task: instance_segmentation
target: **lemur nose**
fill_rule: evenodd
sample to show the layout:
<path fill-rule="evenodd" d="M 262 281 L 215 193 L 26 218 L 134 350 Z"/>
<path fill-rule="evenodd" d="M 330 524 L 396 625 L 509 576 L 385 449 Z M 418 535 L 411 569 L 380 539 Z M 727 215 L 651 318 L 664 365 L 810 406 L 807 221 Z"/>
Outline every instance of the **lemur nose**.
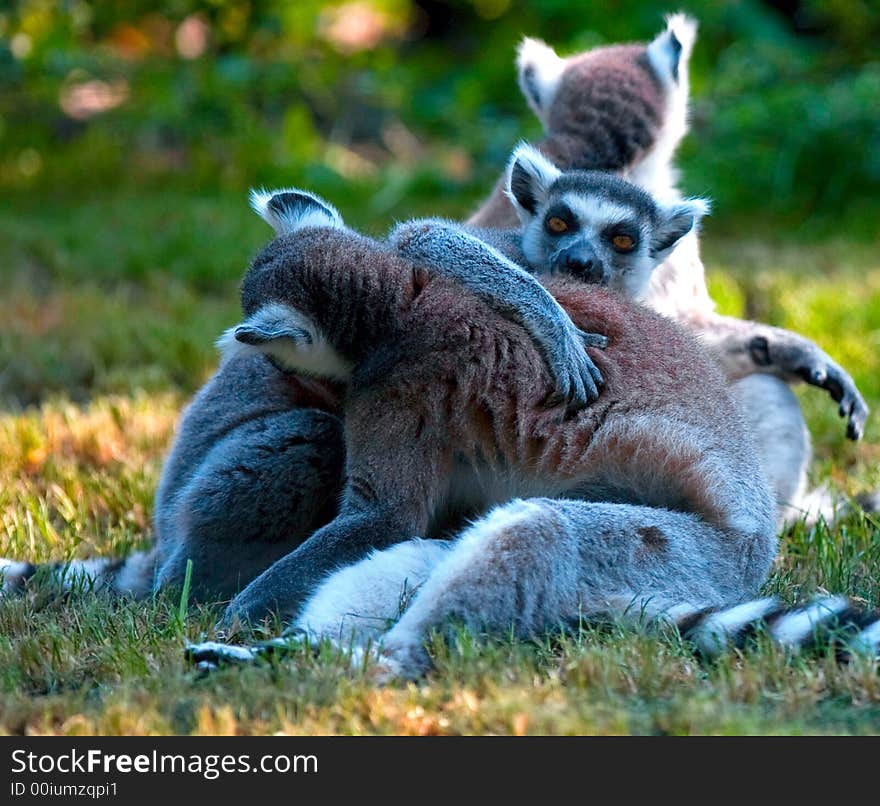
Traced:
<path fill-rule="evenodd" d="M 593 268 L 594 262 L 593 260 L 576 254 L 568 254 L 565 259 L 565 265 L 569 270 L 580 273 L 584 273 L 588 272 Z"/>
<path fill-rule="evenodd" d="M 605 280 L 603 268 L 602 264 L 593 256 L 588 253 L 579 252 L 574 252 L 567 255 L 564 260 L 565 267 L 572 275 L 590 283 L 600 284 L 604 284 Z"/>

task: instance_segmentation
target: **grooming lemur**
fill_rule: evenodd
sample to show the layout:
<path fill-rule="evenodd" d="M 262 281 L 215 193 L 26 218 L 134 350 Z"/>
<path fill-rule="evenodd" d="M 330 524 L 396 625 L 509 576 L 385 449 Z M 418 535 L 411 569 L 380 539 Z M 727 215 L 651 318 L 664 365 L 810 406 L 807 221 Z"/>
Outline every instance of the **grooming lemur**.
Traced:
<path fill-rule="evenodd" d="M 543 158 L 518 152 L 512 168 L 512 189 L 526 216 L 533 215 L 548 236 L 572 239 L 562 250 L 546 250 L 560 271 L 543 280 L 579 326 L 602 324 L 610 339 L 607 348 L 592 355 L 606 381 L 599 399 L 575 413 L 543 404 L 551 389 L 546 371 L 520 326 L 504 321 L 478 298 L 405 257 L 412 251 L 509 272 L 509 262 L 492 247 L 441 223 L 410 224 L 394 235 L 398 253 L 344 228 L 334 214 L 325 215 L 322 227 L 299 227 L 299 221 L 315 222 L 323 208 L 313 197 L 282 191 L 265 206 L 280 236 L 256 257 L 241 286 L 245 319 L 222 340 L 228 358 L 259 349 L 288 371 L 335 374 L 345 367 L 347 387 L 344 404 L 346 479 L 338 517 L 251 583 L 231 604 L 229 613 L 254 621 L 273 611 L 290 617 L 331 569 L 408 538 L 431 534 L 447 509 L 481 512 L 520 495 L 566 496 L 601 502 L 625 521 L 637 518 L 628 530 L 659 552 L 695 527 L 716 548 L 718 568 L 737 598 L 758 588 L 775 551 L 772 499 L 747 440 L 732 439 L 740 422 L 720 377 L 689 337 L 665 319 L 566 275 L 584 265 L 565 260 L 571 253 L 607 245 L 610 273 L 636 249 L 645 261 L 659 261 L 702 213 L 699 204 L 673 214 L 656 206 L 648 195 L 609 174 L 566 174 L 548 179 Z M 612 517 L 599 531 L 621 530 Z M 569 221 L 567 231 L 557 234 L 556 219 Z M 285 209 L 284 217 L 271 214 L 273 202 Z M 613 241 L 627 238 L 619 253 Z"/>
<path fill-rule="evenodd" d="M 667 27 L 651 43 L 603 47 L 562 59 L 545 43 L 526 38 L 520 47 L 517 63 L 520 88 L 544 126 L 545 137 L 537 146 L 560 169 L 598 169 L 619 172 L 663 201 L 679 198 L 673 156 L 687 129 L 689 84 L 688 63 L 696 37 L 696 22 L 678 13 L 667 19 Z M 743 406 L 763 464 L 776 493 L 781 518 L 832 513 L 831 500 L 820 494 L 805 495 L 806 473 L 811 453 L 809 436 L 798 402 L 786 385 L 803 381 L 828 391 L 847 420 L 847 436 L 859 439 L 869 410 L 848 374 L 811 341 L 788 331 L 718 314 L 708 292 L 696 232 L 686 237 L 654 274 L 644 303 L 692 328 L 722 366 Z M 517 215 L 503 192 L 501 179 L 491 196 L 467 222 L 473 226 L 513 227 Z"/>
<path fill-rule="evenodd" d="M 284 219 L 265 213 L 280 235 L 254 262 L 243 284 L 244 321 L 225 338 L 226 354 L 261 349 L 290 370 L 318 372 L 321 364 L 348 368 L 349 391 L 344 404 L 347 480 L 338 517 L 248 586 L 231 604 L 229 614 L 252 620 L 271 610 L 296 619 L 293 627 L 321 637 L 381 641 L 384 672 L 413 677 L 426 669 L 424 637 L 454 616 L 478 628 L 514 628 L 521 635 L 600 614 L 672 619 L 708 650 L 721 646 L 728 632 L 760 617 L 774 618 L 778 641 L 805 641 L 819 623 L 843 616 L 846 600 L 828 600 L 796 612 L 768 599 L 732 608 L 756 593 L 768 573 L 776 549 L 773 497 L 722 376 L 693 340 L 666 319 L 582 282 L 590 262 L 602 263 L 604 276 L 620 278 L 638 263 L 642 279 L 703 213 L 699 202 L 658 207 L 647 194 L 608 175 L 560 173 L 530 149 L 520 149 L 512 162 L 510 192 L 525 221 L 524 251 L 548 260 L 552 270 L 581 277 L 550 276 L 546 282 L 579 327 L 607 331 L 608 349 L 595 355 L 607 384 L 598 400 L 568 419 L 562 409 L 543 408 L 548 380 L 524 335 L 469 294 L 461 294 L 440 276 L 412 274 L 412 266 L 325 216 L 325 228 L 299 228 L 298 221 L 316 222 L 315 198 L 286 191 L 274 198 L 288 210 Z M 395 233 L 399 251 L 508 268 L 502 255 L 443 223 L 420 222 Z M 480 511 L 520 495 L 548 495 L 501 506 L 454 541 L 406 540 L 427 533 L 443 508 L 465 505 Z M 212 644 L 190 646 L 190 656 L 202 664 L 255 651 Z M 857 638 L 864 645 L 876 631 L 876 614 Z M 364 559 L 367 549 L 393 546 Z M 341 561 L 350 567 L 326 576 Z"/>
<path fill-rule="evenodd" d="M 182 584 L 187 558 L 195 561 L 194 591 L 201 599 L 221 598 L 235 592 L 333 517 L 342 483 L 343 449 L 338 386 L 284 374 L 260 356 L 226 361 L 190 404 L 181 421 L 171 454 L 166 462 L 155 501 L 156 547 L 120 562 L 98 559 L 73 566 L 108 589 L 146 595 L 154 587 Z M 520 54 L 520 79 L 550 133 L 543 147 L 556 163 L 624 171 L 662 197 L 675 193 L 670 158 L 685 129 L 688 60 L 694 28 L 683 18 L 675 18 L 651 44 L 601 48 L 568 60 L 559 59 L 543 45 L 525 45 Z M 705 336 L 732 378 L 747 372 L 803 373 L 811 381 L 839 391 L 850 412 L 851 431 L 859 429 L 865 410 L 850 377 L 809 341 L 777 330 L 712 316 L 713 330 Z M 799 474 L 808 446 L 796 402 L 785 387 L 771 378 L 757 377 L 738 382 L 737 389 L 753 384 L 772 395 L 764 401 L 741 392 L 759 439 L 759 450 L 779 496 L 786 500 L 785 481 Z M 688 235 L 655 275 L 646 301 L 662 311 L 686 320 L 709 316 L 711 310 L 693 235 Z M 507 226 L 516 222 L 512 206 L 496 192 L 472 222 Z M 34 572 L 29 563 L 7 564 L 6 587 L 15 587 Z M 752 364 L 747 334 L 769 334 L 765 345 L 756 343 L 754 353 L 767 367 Z M 730 324 L 730 351 L 716 337 Z M 771 460 L 777 447 L 782 458 L 777 467 Z"/>

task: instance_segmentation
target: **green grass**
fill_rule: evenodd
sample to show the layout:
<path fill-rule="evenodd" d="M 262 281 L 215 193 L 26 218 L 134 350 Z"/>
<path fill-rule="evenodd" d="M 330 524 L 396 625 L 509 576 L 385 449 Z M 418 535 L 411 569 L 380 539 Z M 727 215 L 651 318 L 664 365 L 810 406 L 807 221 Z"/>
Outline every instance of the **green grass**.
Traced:
<path fill-rule="evenodd" d="M 589 629 L 574 637 L 550 635 L 537 642 L 483 641 L 463 633 L 450 647 L 435 642 L 436 671 L 420 683 L 376 689 L 331 649 L 200 678 L 182 660 L 183 641 L 211 635 L 217 612 L 164 598 L 136 604 L 82 594 L 65 601 L 39 590 L 0 604 L 0 733 L 629 733 L 877 733 L 880 729 L 880 676 L 869 662 L 842 668 L 824 654 L 790 658 L 767 644 L 704 665 L 676 637 Z M 40 560 L 125 552 L 150 541 L 153 492 L 180 408 L 216 365 L 213 339 L 237 317 L 237 279 L 269 231 L 247 209 L 242 197 L 171 193 L 101 195 L 76 203 L 25 196 L 0 200 L 0 555 Z M 727 313 L 749 315 L 808 334 L 851 370 L 873 409 L 880 407 L 880 262 L 876 244 L 846 239 L 801 243 L 773 232 L 735 236 L 716 220 L 705 232 L 704 249 L 713 294 Z M 873 605 L 880 603 L 880 524 L 855 511 L 833 529 L 794 527 L 782 536 L 782 551 L 767 588 L 793 600 L 820 589 L 847 592 Z M 814 479 L 851 494 L 880 485 L 880 426 L 873 416 L 862 444 L 847 444 L 831 401 L 815 390 L 799 391 L 816 443 Z M 369 213 L 342 205 L 343 213 L 360 223 Z M 391 223 L 392 210 L 375 227 Z"/>

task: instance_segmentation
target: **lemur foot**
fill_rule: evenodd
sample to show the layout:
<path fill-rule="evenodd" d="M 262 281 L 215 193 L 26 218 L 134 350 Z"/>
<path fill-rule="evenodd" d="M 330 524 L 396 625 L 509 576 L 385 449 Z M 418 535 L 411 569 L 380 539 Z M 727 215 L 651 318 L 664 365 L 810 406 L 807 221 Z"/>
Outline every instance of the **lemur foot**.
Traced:
<path fill-rule="evenodd" d="M 862 437 L 869 409 L 850 375 L 816 345 L 800 342 L 791 344 L 761 336 L 755 336 L 748 345 L 753 361 L 760 366 L 776 365 L 791 375 L 828 392 L 834 401 L 839 403 L 839 415 L 847 420 L 847 438 L 856 441 Z"/>
<path fill-rule="evenodd" d="M 391 648 L 383 647 L 376 661 L 367 668 L 367 675 L 370 681 L 378 685 L 383 685 L 396 681 L 416 680 L 424 676 L 431 667 L 431 662 L 426 650 L 419 644 L 412 646 Z"/>
<path fill-rule="evenodd" d="M 286 635 L 249 646 L 212 641 L 185 644 L 185 658 L 203 672 L 208 672 L 226 665 L 250 664 L 262 657 L 281 656 L 298 650 L 306 640 L 304 635 Z"/>

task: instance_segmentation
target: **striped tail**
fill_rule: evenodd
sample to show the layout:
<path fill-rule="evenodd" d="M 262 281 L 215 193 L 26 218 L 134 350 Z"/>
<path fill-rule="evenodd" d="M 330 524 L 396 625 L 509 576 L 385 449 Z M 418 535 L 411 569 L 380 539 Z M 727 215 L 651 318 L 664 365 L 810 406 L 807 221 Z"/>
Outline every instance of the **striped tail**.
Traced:
<path fill-rule="evenodd" d="M 37 564 L 0 558 L 0 597 L 25 591 L 31 580 L 44 580 L 64 591 L 103 591 L 140 598 L 148 596 L 152 590 L 156 559 L 154 550 L 133 553 L 124 559 L 96 558 L 64 562 Z"/>
<path fill-rule="evenodd" d="M 692 642 L 704 657 L 715 658 L 733 646 L 742 647 L 752 638 L 763 632 L 775 643 L 792 651 L 833 646 L 838 660 L 844 664 L 857 656 L 880 659 L 880 610 L 869 610 L 843 596 L 824 596 L 802 606 L 787 606 L 775 597 L 754 600 L 726 608 L 717 608 L 687 613 L 684 607 L 667 612 L 659 619 L 665 624 L 675 625 L 684 638 Z M 252 663 L 268 655 L 282 656 L 302 647 L 305 635 L 292 634 L 246 646 L 211 641 L 186 644 L 185 656 L 200 672 L 207 673 L 223 665 Z M 367 647 L 346 645 L 353 652 L 352 661 L 356 667 L 362 664 Z"/>
<path fill-rule="evenodd" d="M 705 657 L 716 657 L 731 646 L 742 647 L 761 632 L 779 646 L 795 651 L 833 646 L 839 660 L 846 662 L 856 655 L 880 658 L 880 610 L 866 608 L 844 596 L 830 595 L 817 598 L 803 605 L 787 606 L 775 597 L 757 599 L 727 608 L 709 610 L 685 616 L 674 621 L 683 637 L 692 642 Z"/>

